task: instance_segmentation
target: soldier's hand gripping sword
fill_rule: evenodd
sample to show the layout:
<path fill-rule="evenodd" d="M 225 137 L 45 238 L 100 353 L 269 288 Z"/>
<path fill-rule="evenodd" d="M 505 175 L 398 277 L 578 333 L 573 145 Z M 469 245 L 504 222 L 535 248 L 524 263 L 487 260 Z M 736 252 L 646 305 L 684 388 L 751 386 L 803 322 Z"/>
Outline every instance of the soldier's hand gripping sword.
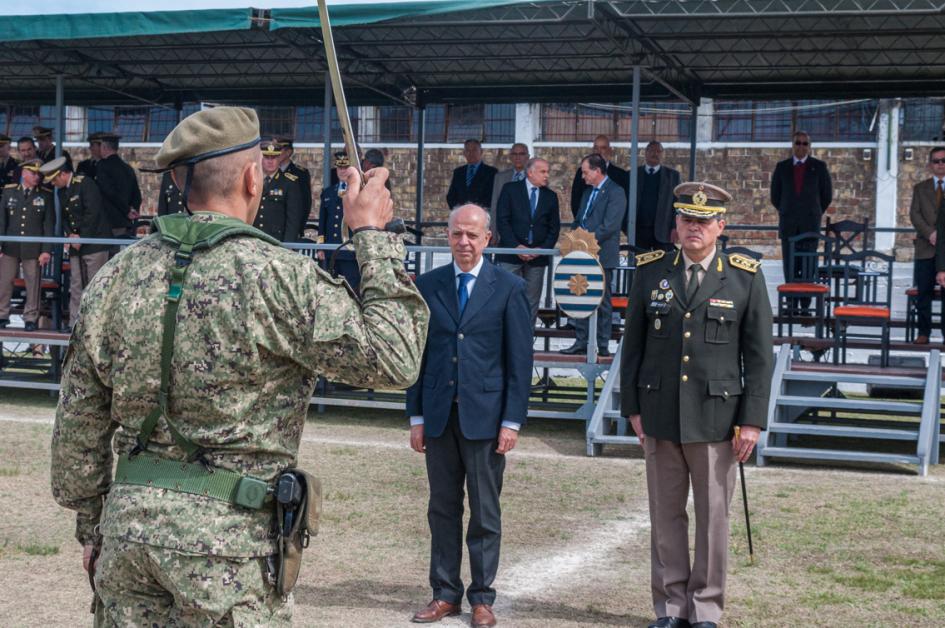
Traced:
<path fill-rule="evenodd" d="M 753 548 L 751 528 L 749 514 L 749 510 L 746 485 L 745 482 L 745 475 L 743 462 L 739 461 L 739 466 L 741 485 L 748 541 L 749 551 L 749 562 L 753 565 Z M 740 427 L 736 425 L 734 428 L 736 442 L 740 437 Z"/>
<path fill-rule="evenodd" d="M 320 22 L 333 95 L 344 142 L 349 165 L 357 170 L 361 187 L 365 185 L 364 174 L 361 167 L 361 161 L 351 123 L 334 44 L 327 6 L 327 0 L 317 0 Z M 385 230 L 395 233 L 404 233 L 405 227 L 403 219 L 395 217 L 385 225 Z M 346 222 L 342 224 L 342 237 L 346 245 L 349 238 L 349 230 Z M 342 180 L 339 184 L 339 197 L 344 196 L 347 186 Z"/>

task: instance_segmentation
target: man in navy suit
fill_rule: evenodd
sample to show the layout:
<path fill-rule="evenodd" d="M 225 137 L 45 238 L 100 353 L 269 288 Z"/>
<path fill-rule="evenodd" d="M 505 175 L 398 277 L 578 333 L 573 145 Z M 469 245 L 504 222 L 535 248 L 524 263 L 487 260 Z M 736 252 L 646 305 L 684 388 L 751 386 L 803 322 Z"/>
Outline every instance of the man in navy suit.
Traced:
<path fill-rule="evenodd" d="M 802 277 L 802 265 L 799 259 L 789 269 L 789 239 L 804 232 L 820 232 L 822 216 L 831 203 L 833 194 L 831 176 L 824 162 L 810 156 L 810 137 L 806 132 L 798 131 L 793 136 L 793 156 L 778 163 L 773 173 L 771 183 L 771 201 L 779 215 L 779 235 L 781 239 L 783 268 L 786 282 L 805 282 L 813 280 L 812 276 Z M 817 245 L 817 240 L 803 239 L 794 246 L 797 251 L 813 251 Z"/>
<path fill-rule="evenodd" d="M 449 215 L 448 238 L 454 262 L 419 276 L 416 283 L 430 309 L 431 317 L 420 377 L 407 392 L 407 413 L 410 418 L 410 444 L 414 450 L 425 455 L 430 489 L 428 517 L 431 533 L 430 581 L 434 599 L 412 617 L 415 623 L 429 623 L 460 613 L 464 588 L 461 577 L 464 483 L 469 495 L 470 522 L 466 536 L 470 563 L 471 583 L 465 593 L 472 607 L 473 627 L 493 626 L 496 622 L 492 609 L 496 594 L 492 586 L 498 567 L 501 533 L 500 498 L 506 453 L 515 447 L 520 427 L 525 423 L 533 362 L 533 335 L 524 281 L 485 260 L 481 254 L 491 239 L 488 211 L 470 203 L 453 210 Z"/>
<path fill-rule="evenodd" d="M 467 139 L 464 144 L 463 154 L 468 164 L 456 168 L 453 172 L 451 183 L 447 195 L 447 204 L 450 209 L 468 203 L 472 203 L 488 209 L 491 203 L 494 180 L 497 169 L 482 162 L 482 149 L 480 141 L 476 139 Z"/>
<path fill-rule="evenodd" d="M 507 183 L 500 194 L 496 210 L 497 226 L 502 248 L 555 248 L 560 231 L 560 214 L 557 194 L 547 187 L 550 168 L 547 160 L 532 158 L 527 163 L 525 180 Z M 545 269 L 550 261 L 547 256 L 528 254 L 518 254 L 498 255 L 496 259 L 502 268 L 525 279 L 533 324 L 537 317 L 543 286 Z"/>
<path fill-rule="evenodd" d="M 627 209 L 627 198 L 623 188 L 606 175 L 606 160 L 600 154 L 591 154 L 584 158 L 581 165 L 584 181 L 587 185 L 571 228 L 580 227 L 593 233 L 600 247 L 599 260 L 604 270 L 604 294 L 597 312 L 597 334 L 598 356 L 610 356 L 609 343 L 612 333 L 612 317 L 611 284 L 614 269 L 619 265 L 619 244 L 621 228 Z M 571 346 L 560 351 L 566 354 L 586 353 L 589 333 L 589 318 L 574 320 L 577 341 Z"/>

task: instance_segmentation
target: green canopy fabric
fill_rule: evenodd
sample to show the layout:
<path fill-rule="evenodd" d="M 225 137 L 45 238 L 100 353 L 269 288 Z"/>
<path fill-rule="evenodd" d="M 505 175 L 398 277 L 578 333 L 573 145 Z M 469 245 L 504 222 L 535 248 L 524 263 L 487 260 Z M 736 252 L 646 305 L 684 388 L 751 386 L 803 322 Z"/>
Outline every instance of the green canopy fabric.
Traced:
<path fill-rule="evenodd" d="M 346 4 L 329 4 L 329 15 L 332 26 L 341 26 L 365 24 L 411 16 L 431 15 L 520 3 L 523 0 L 417 0 L 404 2 L 389 2 Z M 298 8 L 274 8 L 271 12 L 272 21 L 269 30 L 284 28 L 320 27 L 317 4 L 310 7 Z"/>

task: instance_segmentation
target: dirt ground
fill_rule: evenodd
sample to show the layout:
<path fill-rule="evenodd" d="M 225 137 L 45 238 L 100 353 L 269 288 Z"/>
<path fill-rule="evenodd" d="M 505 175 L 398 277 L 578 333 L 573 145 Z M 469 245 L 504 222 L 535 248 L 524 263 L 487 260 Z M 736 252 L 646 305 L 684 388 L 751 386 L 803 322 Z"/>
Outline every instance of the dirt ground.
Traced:
<path fill-rule="evenodd" d="M 777 464 L 763 468 L 746 467 L 756 556 L 750 566 L 740 498 L 735 499 L 725 626 L 843 626 L 940 625 L 945 612 L 945 467 L 934 468 L 926 479 L 907 468 L 826 467 Z M 496 611 L 502 626 L 644 626 L 653 618 L 649 590 L 649 531 L 643 463 L 638 449 L 609 449 L 602 458 L 585 458 L 582 425 L 550 421 L 530 423 L 508 461 L 503 496 L 503 539 Z M 327 491 L 321 533 L 312 543 L 295 596 L 295 625 L 334 627 L 407 626 L 411 613 L 430 599 L 427 575 L 429 536 L 426 520 L 426 480 L 422 457 L 409 449 L 403 418 L 392 412 L 336 411 L 310 415 L 301 452 L 301 464 L 321 476 Z M 72 539 L 74 516 L 54 503 L 49 492 L 48 449 L 55 401 L 44 394 L 2 391 L 0 406 L 0 591 L 0 617 L 4 626 L 87 626 L 90 596 L 78 544 Z M 443 621 L 444 626 L 469 625 L 468 608 L 462 617 Z"/>

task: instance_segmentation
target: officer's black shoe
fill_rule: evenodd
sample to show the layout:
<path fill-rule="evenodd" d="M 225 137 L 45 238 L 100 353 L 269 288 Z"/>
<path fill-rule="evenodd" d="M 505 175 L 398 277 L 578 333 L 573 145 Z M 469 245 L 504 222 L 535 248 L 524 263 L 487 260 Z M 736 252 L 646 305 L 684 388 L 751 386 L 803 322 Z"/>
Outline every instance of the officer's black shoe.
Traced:
<path fill-rule="evenodd" d="M 9 325 L 10 321 L 9 319 L 0 319 L 0 329 L 6 328 Z"/>
<path fill-rule="evenodd" d="M 611 353 L 608 347 L 599 347 L 598 350 L 598 356 L 601 357 L 607 357 L 611 356 Z"/>
<path fill-rule="evenodd" d="M 690 625 L 687 620 L 677 617 L 660 617 L 653 623 L 648 626 L 648 628 L 689 628 Z"/>
<path fill-rule="evenodd" d="M 691 628 L 717 628 L 717 624 L 714 622 L 704 621 L 702 622 L 698 622 L 691 624 Z"/>
<path fill-rule="evenodd" d="M 26 322 L 24 326 L 24 330 L 27 331 L 36 331 L 37 329 L 37 323 L 35 322 Z"/>
<path fill-rule="evenodd" d="M 580 345 L 577 343 L 575 343 L 569 347 L 560 350 L 560 353 L 568 355 L 573 355 L 584 354 L 588 351 L 585 345 Z"/>

